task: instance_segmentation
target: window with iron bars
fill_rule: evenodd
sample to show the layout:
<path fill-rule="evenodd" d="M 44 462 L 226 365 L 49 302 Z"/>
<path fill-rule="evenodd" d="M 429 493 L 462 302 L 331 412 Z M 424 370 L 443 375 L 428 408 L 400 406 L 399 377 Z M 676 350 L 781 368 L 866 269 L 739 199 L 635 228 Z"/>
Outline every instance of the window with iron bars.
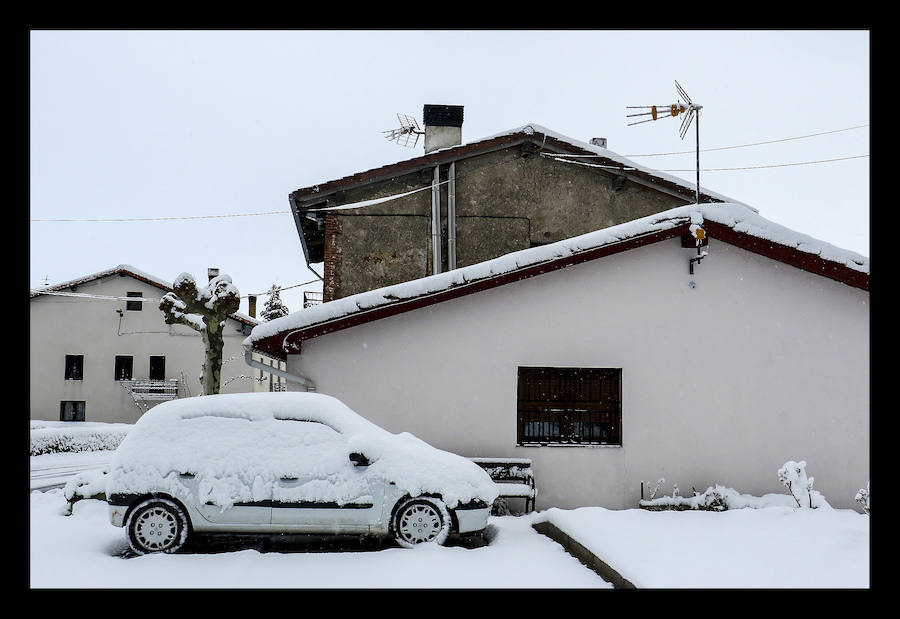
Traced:
<path fill-rule="evenodd" d="M 570 368 L 548 367 L 518 367 L 517 423 L 517 444 L 534 446 L 543 445 L 621 445 L 621 382 L 622 368 Z"/>

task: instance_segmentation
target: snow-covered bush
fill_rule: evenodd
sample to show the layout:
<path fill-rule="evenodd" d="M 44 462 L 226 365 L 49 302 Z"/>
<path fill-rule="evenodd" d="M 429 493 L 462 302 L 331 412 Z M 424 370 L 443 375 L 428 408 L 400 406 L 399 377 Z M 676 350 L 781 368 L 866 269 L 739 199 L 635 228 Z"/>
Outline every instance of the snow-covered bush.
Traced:
<path fill-rule="evenodd" d="M 67 501 L 67 506 L 65 511 L 65 515 L 71 515 L 74 503 L 83 499 L 94 499 L 106 501 L 106 488 L 107 470 L 94 470 L 84 472 L 77 475 L 65 485 L 63 492 L 64 496 Z"/>
<path fill-rule="evenodd" d="M 665 482 L 665 478 L 660 478 L 657 482 L 655 487 L 650 492 L 647 500 L 653 500 L 661 485 L 661 484 Z M 646 482 L 642 481 L 642 497 L 643 495 L 643 488 L 645 484 L 648 489 L 650 488 L 650 482 Z"/>
<path fill-rule="evenodd" d="M 866 488 L 862 488 L 856 493 L 855 499 L 861 506 L 865 514 L 870 514 L 870 493 L 869 488 L 870 484 L 868 481 Z"/>
<path fill-rule="evenodd" d="M 816 508 L 829 506 L 821 493 L 812 489 L 814 477 L 808 476 L 805 469 L 806 461 L 787 461 L 778 471 L 779 481 L 788 488 L 800 508 Z"/>
<path fill-rule="evenodd" d="M 84 452 L 104 450 L 115 450 L 124 438 L 132 426 L 131 424 L 109 424 L 93 423 L 84 425 L 80 422 L 68 422 L 64 425 L 60 422 L 56 424 L 32 422 L 30 433 L 30 455 L 35 456 L 45 454 L 63 452 Z"/>

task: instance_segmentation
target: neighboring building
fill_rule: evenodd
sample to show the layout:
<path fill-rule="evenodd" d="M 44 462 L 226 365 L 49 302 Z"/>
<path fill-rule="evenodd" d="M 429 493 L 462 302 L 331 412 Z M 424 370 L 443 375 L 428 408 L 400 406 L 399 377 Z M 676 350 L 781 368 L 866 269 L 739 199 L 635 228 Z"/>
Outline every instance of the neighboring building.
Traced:
<path fill-rule="evenodd" d="M 289 199 L 307 264 L 324 262 L 324 302 L 481 262 L 515 251 L 555 242 L 697 201 L 695 184 L 639 165 L 607 149 L 603 137 L 583 143 L 533 124 L 466 144 L 461 144 L 462 107 L 425 105 L 425 155 L 291 192 Z M 701 189 L 700 202 L 735 202 L 729 198 Z"/>
<path fill-rule="evenodd" d="M 816 486 L 834 507 L 855 507 L 854 495 L 869 479 L 869 388 L 870 382 L 869 259 L 770 222 L 742 204 L 704 204 L 679 207 L 635 221 L 440 274 L 324 303 L 254 328 L 244 347 L 286 362 L 288 373 L 313 381 L 316 391 L 336 396 L 374 422 L 394 432 L 408 431 L 441 449 L 472 457 L 525 457 L 533 460 L 538 489 L 537 508 L 597 505 L 615 509 L 636 507 L 643 483 L 665 478 L 664 493 L 675 483 L 688 494 L 717 483 L 754 495 L 788 492 L 777 480 L 777 469 L 790 460 L 805 460 Z"/>
<path fill-rule="evenodd" d="M 147 409 L 165 400 L 201 394 L 199 377 L 205 352 L 200 334 L 186 326 L 165 324 L 163 313 L 158 308 L 160 297 L 171 289 L 170 283 L 126 265 L 120 265 L 112 269 L 31 292 L 30 307 L 30 419 L 134 423 Z M 281 389 L 281 379 L 246 365 L 241 342 L 260 321 L 236 312 L 227 319 L 221 385 L 222 393 Z"/>

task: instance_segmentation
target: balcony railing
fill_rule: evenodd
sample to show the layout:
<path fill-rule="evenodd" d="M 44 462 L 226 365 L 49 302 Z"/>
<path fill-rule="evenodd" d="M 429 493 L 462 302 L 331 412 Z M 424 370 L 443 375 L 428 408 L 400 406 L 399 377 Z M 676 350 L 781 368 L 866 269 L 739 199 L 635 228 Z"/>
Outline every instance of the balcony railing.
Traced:
<path fill-rule="evenodd" d="M 130 380 L 131 394 L 135 401 L 144 401 L 148 400 L 157 401 L 170 400 L 178 398 L 178 379 L 173 379 L 169 380 Z"/>
<path fill-rule="evenodd" d="M 323 293 L 319 292 L 308 291 L 304 291 L 304 300 L 303 307 L 305 308 L 321 304 L 323 301 Z"/>

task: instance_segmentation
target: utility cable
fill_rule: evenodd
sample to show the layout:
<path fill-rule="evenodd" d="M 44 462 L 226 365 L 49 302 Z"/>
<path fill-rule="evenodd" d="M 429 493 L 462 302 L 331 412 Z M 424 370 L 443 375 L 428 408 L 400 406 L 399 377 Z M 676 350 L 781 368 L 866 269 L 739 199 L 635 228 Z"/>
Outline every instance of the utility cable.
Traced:
<path fill-rule="evenodd" d="M 293 215 L 293 211 L 289 209 L 254 213 L 190 216 L 175 216 L 148 218 L 59 218 L 31 219 L 30 222 L 140 222 L 215 219 L 289 214 Z M 402 193 L 360 202 L 306 210 L 318 212 L 362 208 L 402 198 L 423 191 L 432 190 L 432 184 L 428 186 Z M 655 153 L 639 155 L 602 155 L 596 154 L 538 153 L 542 156 L 555 158 L 559 161 L 564 161 L 568 158 L 608 158 L 617 156 L 624 157 L 642 157 L 687 154 L 692 154 L 697 151 L 682 151 L 669 153 Z M 867 127 L 867 124 L 858 126 L 806 135 L 748 144 L 706 149 L 700 149 L 703 152 L 732 149 L 801 139 Z M 745 170 L 823 163 L 869 156 L 868 154 L 849 157 L 798 163 L 711 169 L 706 171 Z M 628 171 L 639 169 L 633 167 L 601 166 L 593 166 Z M 668 169 L 653 170 L 664 172 L 681 172 L 694 170 Z M 441 181 L 438 185 L 446 185 L 449 181 Z"/>
<path fill-rule="evenodd" d="M 862 128 L 870 126 L 866 124 L 852 127 L 793 137 L 738 145 L 712 148 L 700 149 L 700 152 L 709 152 L 741 148 L 762 145 L 777 143 L 814 137 Z M 635 157 L 644 157 L 663 156 L 687 154 L 696 154 L 696 150 L 661 153 L 638 154 L 618 155 L 619 156 L 628 158 Z M 606 157 L 606 155 L 594 154 L 566 154 L 567 157 L 589 158 L 598 157 Z"/>

